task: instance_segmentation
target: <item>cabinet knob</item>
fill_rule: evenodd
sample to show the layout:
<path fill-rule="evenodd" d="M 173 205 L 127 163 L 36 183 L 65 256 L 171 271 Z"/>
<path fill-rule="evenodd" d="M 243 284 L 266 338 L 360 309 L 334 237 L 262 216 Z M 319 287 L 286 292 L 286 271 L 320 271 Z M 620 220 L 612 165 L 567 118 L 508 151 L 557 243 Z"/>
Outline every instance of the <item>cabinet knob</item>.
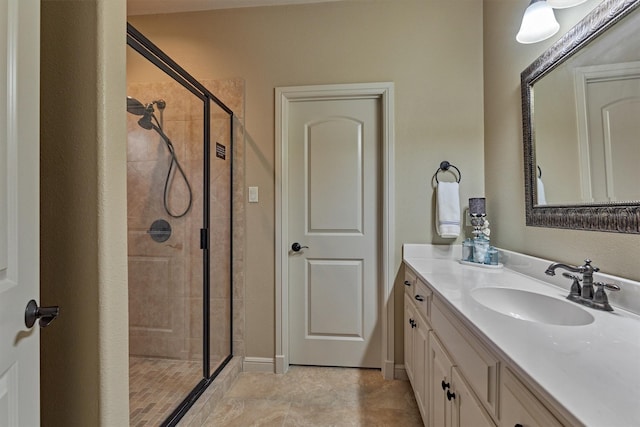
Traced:
<path fill-rule="evenodd" d="M 443 380 L 442 379 L 441 385 L 443 390 L 445 390 L 450 387 L 450 383 L 447 383 Z"/>
<path fill-rule="evenodd" d="M 424 301 L 425 298 L 423 296 L 419 295 L 415 295 L 415 297 L 414 297 L 416 300 L 421 302 Z"/>
<path fill-rule="evenodd" d="M 406 280 L 404 282 L 405 287 L 406 286 L 411 286 L 411 282 L 410 282 Z"/>
<path fill-rule="evenodd" d="M 523 425 L 518 423 L 519 424 L 515 424 L 514 427 L 523 427 Z"/>
<path fill-rule="evenodd" d="M 447 394 L 447 398 L 450 402 L 453 399 L 457 398 L 456 397 L 455 393 L 452 393 L 448 390 L 447 389 L 446 396 Z"/>

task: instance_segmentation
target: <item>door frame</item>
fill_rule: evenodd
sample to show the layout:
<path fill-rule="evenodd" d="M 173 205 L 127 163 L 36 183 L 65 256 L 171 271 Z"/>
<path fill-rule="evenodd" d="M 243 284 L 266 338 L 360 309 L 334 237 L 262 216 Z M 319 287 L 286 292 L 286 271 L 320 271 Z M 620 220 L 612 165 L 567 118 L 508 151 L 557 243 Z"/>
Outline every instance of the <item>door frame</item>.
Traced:
<path fill-rule="evenodd" d="M 288 164 L 287 160 L 288 142 L 289 109 L 292 103 L 302 101 L 352 99 L 356 97 L 375 97 L 381 101 L 381 148 L 382 183 L 381 256 L 381 275 L 378 286 L 382 299 L 379 307 L 381 323 L 382 343 L 381 361 L 382 373 L 385 379 L 394 379 L 394 297 L 393 293 L 394 275 L 393 245 L 395 241 L 394 216 L 395 185 L 394 174 L 394 82 L 389 82 L 279 87 L 275 88 L 275 195 L 276 199 L 275 260 L 276 287 L 275 316 L 275 373 L 285 373 L 289 367 L 289 311 L 288 244 L 290 240 L 288 234 Z"/>

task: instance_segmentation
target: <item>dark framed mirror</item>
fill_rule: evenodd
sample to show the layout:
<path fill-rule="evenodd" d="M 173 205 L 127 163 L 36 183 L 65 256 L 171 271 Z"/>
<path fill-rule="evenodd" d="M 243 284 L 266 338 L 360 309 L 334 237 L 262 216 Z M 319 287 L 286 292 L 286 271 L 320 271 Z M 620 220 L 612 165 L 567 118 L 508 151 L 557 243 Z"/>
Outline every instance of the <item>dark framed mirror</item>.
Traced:
<path fill-rule="evenodd" d="M 640 234 L 640 119 L 640 0 L 605 0 L 521 73 L 525 185 L 526 225 L 533 226 Z"/>

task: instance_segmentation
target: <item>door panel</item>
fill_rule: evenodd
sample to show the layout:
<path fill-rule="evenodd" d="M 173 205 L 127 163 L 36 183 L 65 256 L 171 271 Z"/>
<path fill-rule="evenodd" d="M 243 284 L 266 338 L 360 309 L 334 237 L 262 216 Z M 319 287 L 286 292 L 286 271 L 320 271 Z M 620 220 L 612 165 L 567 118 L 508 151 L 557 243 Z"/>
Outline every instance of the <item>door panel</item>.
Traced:
<path fill-rule="evenodd" d="M 363 339 L 362 321 L 363 311 L 362 303 L 363 287 L 363 266 L 361 260 L 346 261 L 340 260 L 308 260 L 309 272 L 308 276 L 307 307 L 306 311 L 309 312 L 307 337 L 331 337 L 335 339 Z M 332 310 L 326 309 L 333 306 Z"/>
<path fill-rule="evenodd" d="M 362 123 L 346 118 L 335 118 L 308 125 L 307 147 L 308 169 L 305 174 L 309 179 L 308 204 L 307 209 L 309 213 L 308 224 L 308 233 L 341 233 L 350 232 L 362 234 L 363 191 L 362 148 Z"/>
<path fill-rule="evenodd" d="M 636 143 L 640 130 L 640 97 L 630 99 L 626 99 L 604 108 L 603 115 L 605 158 L 605 166 L 607 173 L 607 191 L 610 201 L 618 201 L 637 200 L 640 194 L 637 187 L 640 180 L 640 168 L 637 167 L 637 163 L 640 158 L 640 144 Z"/>
<path fill-rule="evenodd" d="M 405 293 L 404 300 L 404 363 L 406 372 L 408 377 L 411 382 L 413 387 L 415 387 L 414 370 L 414 361 L 413 354 L 414 350 L 413 337 L 413 323 L 416 317 L 410 297 Z"/>
<path fill-rule="evenodd" d="M 39 67 L 39 0 L 0 0 L 0 74 L 0 165 L 0 425 L 14 426 L 37 426 L 40 422 L 39 361 L 39 329 L 37 325 L 30 330 L 26 328 L 24 318 L 27 301 L 39 298 Z"/>
<path fill-rule="evenodd" d="M 337 366 L 381 367 L 381 335 L 379 321 L 380 292 L 379 285 L 379 153 L 380 149 L 379 112 L 379 98 L 349 98 L 341 99 L 292 102 L 289 113 L 288 152 L 289 188 L 288 236 L 294 241 L 309 247 L 297 252 L 291 250 L 289 260 L 290 359 L 292 364 L 307 364 Z"/>
<path fill-rule="evenodd" d="M 456 397 L 452 402 L 453 406 L 452 415 L 452 427 L 459 427 L 472 426 L 477 427 L 495 427 L 495 424 L 471 391 L 471 389 L 463 379 L 457 367 L 452 367 L 452 382 Z"/>
<path fill-rule="evenodd" d="M 446 391 L 451 391 L 451 382 L 450 371 L 453 364 L 434 333 L 429 333 L 429 346 L 428 350 L 429 354 L 428 362 L 429 368 L 429 390 L 428 392 L 430 405 L 429 412 L 430 426 L 448 426 L 451 422 L 451 406 L 446 396 Z"/>

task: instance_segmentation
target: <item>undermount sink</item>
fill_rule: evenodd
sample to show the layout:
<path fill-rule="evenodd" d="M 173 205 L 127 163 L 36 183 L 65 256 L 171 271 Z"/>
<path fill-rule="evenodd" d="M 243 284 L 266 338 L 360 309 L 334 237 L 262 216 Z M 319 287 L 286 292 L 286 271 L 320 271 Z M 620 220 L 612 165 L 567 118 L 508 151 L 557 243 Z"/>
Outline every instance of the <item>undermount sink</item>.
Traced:
<path fill-rule="evenodd" d="M 586 325 L 592 323 L 594 318 L 589 312 L 572 302 L 561 300 L 537 293 L 516 289 L 492 287 L 478 288 L 471 291 L 472 297 L 479 303 L 490 309 L 511 317 L 522 320 L 553 325 L 574 326 Z"/>

